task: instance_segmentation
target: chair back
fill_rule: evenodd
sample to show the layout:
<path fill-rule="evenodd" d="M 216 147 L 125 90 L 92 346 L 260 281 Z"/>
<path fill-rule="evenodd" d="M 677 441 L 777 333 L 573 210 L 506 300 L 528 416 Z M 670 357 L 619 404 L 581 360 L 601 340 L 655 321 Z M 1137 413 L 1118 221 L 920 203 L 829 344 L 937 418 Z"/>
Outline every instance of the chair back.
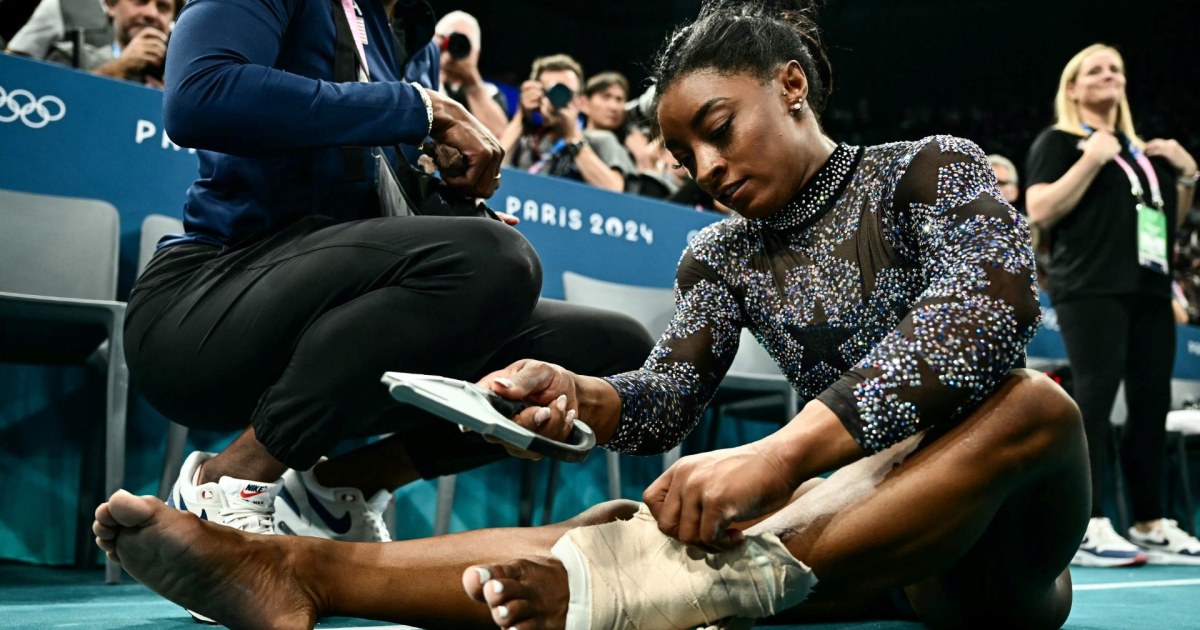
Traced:
<path fill-rule="evenodd" d="M 113 301 L 116 297 L 119 247 L 119 215 L 110 203 L 98 200 L 25 193 L 0 189 L 0 291 L 33 295 Z"/>
<path fill-rule="evenodd" d="M 563 274 L 564 295 L 568 302 L 624 313 L 641 323 L 655 339 L 660 338 L 674 314 L 674 299 L 673 290 L 669 289 L 631 285 L 606 281 L 568 271 Z"/>
<path fill-rule="evenodd" d="M 167 234 L 175 234 L 184 232 L 183 222 L 179 219 L 159 214 L 151 214 L 144 219 L 141 228 L 139 243 L 139 253 L 136 273 L 140 276 L 154 254 L 159 240 Z"/>

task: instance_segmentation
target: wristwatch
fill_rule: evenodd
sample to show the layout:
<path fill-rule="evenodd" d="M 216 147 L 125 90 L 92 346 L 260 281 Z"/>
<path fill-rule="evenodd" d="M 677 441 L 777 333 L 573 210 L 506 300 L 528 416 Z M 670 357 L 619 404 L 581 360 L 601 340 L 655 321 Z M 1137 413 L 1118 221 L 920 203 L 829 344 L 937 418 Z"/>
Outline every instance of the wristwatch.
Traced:
<path fill-rule="evenodd" d="M 576 158 L 586 143 L 584 139 L 581 139 L 574 142 L 567 142 L 564 148 L 565 152 L 571 157 Z"/>

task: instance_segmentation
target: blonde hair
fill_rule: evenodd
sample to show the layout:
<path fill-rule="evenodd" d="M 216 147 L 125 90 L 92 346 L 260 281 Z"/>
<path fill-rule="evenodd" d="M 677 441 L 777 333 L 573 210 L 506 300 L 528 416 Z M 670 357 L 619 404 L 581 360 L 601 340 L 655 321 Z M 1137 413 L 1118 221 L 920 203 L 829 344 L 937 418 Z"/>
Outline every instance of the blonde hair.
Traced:
<path fill-rule="evenodd" d="M 1075 82 L 1086 58 L 1100 52 L 1108 52 L 1115 55 L 1123 73 L 1125 66 L 1123 59 L 1119 52 L 1111 46 L 1097 43 L 1087 47 L 1072 57 L 1063 70 L 1055 100 L 1055 110 L 1056 120 L 1053 128 L 1080 136 L 1088 135 L 1083 127 L 1078 104 L 1068 97 L 1067 91 Z M 1137 148 L 1142 148 L 1145 144 L 1135 131 L 1127 95 L 1122 94 L 1117 109 L 1116 129 L 1125 135 Z"/>

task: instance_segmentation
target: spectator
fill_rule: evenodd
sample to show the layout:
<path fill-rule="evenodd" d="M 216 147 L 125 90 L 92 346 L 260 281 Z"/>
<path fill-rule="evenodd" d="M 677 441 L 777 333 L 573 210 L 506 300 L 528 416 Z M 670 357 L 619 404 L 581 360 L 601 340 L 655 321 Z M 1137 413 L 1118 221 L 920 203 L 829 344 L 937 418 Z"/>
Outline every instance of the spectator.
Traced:
<path fill-rule="evenodd" d="M 585 96 L 583 112 L 587 117 L 587 130 L 607 130 L 612 132 L 628 151 L 640 173 L 656 173 L 656 160 L 655 149 L 651 147 L 647 134 L 638 126 L 632 124 L 627 115 L 627 105 L 629 97 L 629 82 L 621 73 L 609 71 L 598 74 L 588 79 L 584 92 Z"/>
<path fill-rule="evenodd" d="M 1176 303 L 1180 302 L 1186 316 L 1184 323 L 1192 325 L 1200 324 L 1200 212 L 1193 210 L 1177 231 L 1175 249 L 1176 262 L 1173 287 Z M 1176 316 L 1178 321 L 1180 316 L 1177 309 Z"/>
<path fill-rule="evenodd" d="M 987 156 L 997 179 L 999 190 L 1006 201 L 1024 214 L 1024 209 L 1020 199 L 1019 173 L 1014 163 L 1003 155 L 994 154 Z M 1047 287 L 1047 278 L 1045 270 L 1049 255 L 1048 244 L 1042 233 L 1041 229 L 1035 224 L 1031 224 L 1031 238 L 1035 255 L 1037 276 L 1039 284 L 1043 289 Z"/>
<path fill-rule="evenodd" d="M 1166 517 L 1164 455 L 1166 416 L 1170 406 L 1176 329 L 1172 304 L 1170 249 L 1173 228 L 1191 208 L 1198 163 L 1175 140 L 1142 140 L 1136 132 L 1127 97 L 1124 61 L 1116 49 L 1098 43 L 1077 53 L 1064 67 L 1055 101 L 1056 124 L 1039 135 L 1028 156 L 1026 203 L 1030 219 L 1046 230 L 1051 243 L 1049 273 L 1050 291 L 1075 379 L 1074 396 L 1083 416 L 1089 448 L 1092 483 L 1092 517 L 1073 562 L 1085 566 L 1121 566 L 1145 563 L 1200 564 L 1200 541 Z M 1128 484 L 1134 523 L 1124 539 L 1105 516 L 1104 482 L 1108 475 L 1112 433 L 1110 417 L 1117 388 L 1124 380 L 1128 419 L 1119 450 Z"/>
<path fill-rule="evenodd" d="M 531 172 L 575 179 L 615 192 L 624 191 L 627 176 L 636 173 L 636 168 L 630 156 L 613 133 L 606 130 L 583 130 L 580 126 L 580 114 L 585 99 L 579 94 L 585 77 L 579 63 L 568 55 L 560 54 L 537 59 L 533 64 L 529 80 L 522 84 L 517 114 L 509 123 L 501 137 L 501 144 L 506 150 L 506 164 Z M 560 99 L 557 106 L 549 96 L 552 92 Z"/>
<path fill-rule="evenodd" d="M 587 80 L 583 100 L 582 112 L 587 118 L 587 130 L 607 130 L 615 134 L 619 140 L 623 140 L 626 133 L 625 121 L 625 105 L 628 99 L 629 91 L 628 80 L 618 72 L 602 72 Z"/>
<path fill-rule="evenodd" d="M 9 50 L 73 67 L 78 56 L 78 67 L 99 75 L 133 81 L 157 88 L 162 88 L 162 76 L 169 32 L 176 9 L 175 0 L 103 0 L 103 7 L 111 26 L 111 34 L 106 43 L 94 44 L 96 36 L 89 37 L 90 30 L 86 31 L 81 50 L 75 51 L 73 42 L 53 41 L 54 36 L 62 37 L 58 28 L 87 28 L 87 11 L 74 0 L 48 0 L 40 5 L 31 21 L 10 43 Z M 59 14 L 57 20 L 54 15 L 56 9 Z"/>
<path fill-rule="evenodd" d="M 1020 195 L 1019 178 L 1018 172 L 1012 161 L 1002 155 L 992 154 L 987 157 L 996 177 L 1002 195 L 1009 204 L 1016 207 Z"/>
<path fill-rule="evenodd" d="M 496 136 L 501 136 L 507 124 L 508 101 L 496 85 L 483 79 L 478 68 L 481 51 L 481 29 L 475 17 L 463 11 L 452 11 L 441 18 L 435 27 L 435 41 L 442 51 L 440 59 L 440 78 L 443 93 L 461 104 Z M 458 48 L 461 40 L 451 37 L 456 34 L 462 35 L 469 44 L 469 50 L 464 52 Z"/>
<path fill-rule="evenodd" d="M 587 119 L 586 132 L 609 131 L 622 143 L 636 167 L 637 172 L 626 175 L 624 190 L 629 193 L 656 198 L 666 198 L 678 189 L 678 185 L 673 183 L 669 177 L 664 177 L 657 163 L 656 156 L 645 133 L 630 123 L 626 114 L 629 86 L 627 79 L 618 72 L 604 72 L 591 77 L 586 83 L 582 110 Z"/>
<path fill-rule="evenodd" d="M 111 47 L 113 40 L 112 26 L 103 0 L 42 0 L 27 21 L 7 44 L 6 53 L 38 59 L 46 59 L 53 49 L 59 49 L 59 56 L 69 60 L 73 58 L 73 34 L 82 30 L 84 44 L 90 48 Z"/>

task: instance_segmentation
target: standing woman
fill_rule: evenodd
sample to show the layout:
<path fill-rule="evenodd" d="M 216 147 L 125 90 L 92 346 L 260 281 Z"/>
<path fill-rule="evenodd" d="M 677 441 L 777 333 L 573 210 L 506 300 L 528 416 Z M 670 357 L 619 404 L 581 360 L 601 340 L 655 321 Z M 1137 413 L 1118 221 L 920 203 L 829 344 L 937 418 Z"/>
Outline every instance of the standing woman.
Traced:
<path fill-rule="evenodd" d="M 1048 234 L 1051 245 L 1049 288 L 1075 377 L 1075 398 L 1083 414 L 1089 446 L 1093 493 L 1092 518 L 1073 563 L 1086 566 L 1127 566 L 1149 562 L 1200 564 L 1200 542 L 1165 517 L 1163 451 L 1175 345 L 1175 327 L 1171 303 L 1170 245 L 1174 228 L 1193 202 L 1198 163 L 1174 140 L 1155 139 L 1145 142 L 1136 134 L 1126 94 L 1123 59 L 1114 48 L 1096 43 L 1075 55 L 1064 68 L 1055 101 L 1056 123 L 1036 138 L 1028 158 L 1028 187 L 1026 199 L 1029 217 Z M 1104 513 L 1102 485 L 1107 472 L 1110 446 L 1110 414 L 1121 379 L 1124 383 L 1129 416 L 1120 452 L 1131 495 L 1134 524 L 1127 540 L 1116 533 Z"/>

